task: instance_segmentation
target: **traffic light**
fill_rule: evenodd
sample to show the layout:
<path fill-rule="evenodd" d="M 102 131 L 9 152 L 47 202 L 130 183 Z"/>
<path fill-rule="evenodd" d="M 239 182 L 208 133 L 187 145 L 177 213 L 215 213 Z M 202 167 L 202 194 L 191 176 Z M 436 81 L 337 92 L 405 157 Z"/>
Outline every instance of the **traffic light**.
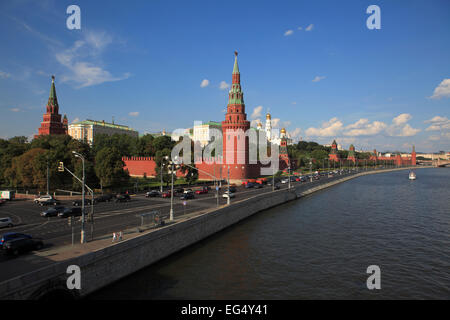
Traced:
<path fill-rule="evenodd" d="M 64 163 L 63 162 L 59 162 L 58 171 L 60 172 L 64 172 Z"/>

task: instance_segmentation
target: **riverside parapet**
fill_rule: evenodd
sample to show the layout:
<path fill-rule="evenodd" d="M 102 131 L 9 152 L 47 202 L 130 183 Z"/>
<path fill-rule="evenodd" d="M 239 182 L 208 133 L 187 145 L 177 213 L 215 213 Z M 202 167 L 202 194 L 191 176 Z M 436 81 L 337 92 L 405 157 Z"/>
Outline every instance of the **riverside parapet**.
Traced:
<path fill-rule="evenodd" d="M 160 260 L 176 252 L 208 237 L 256 213 L 332 186 L 339 183 L 365 175 L 408 169 L 406 168 L 362 172 L 349 176 L 337 176 L 324 183 L 314 182 L 310 184 L 297 184 L 289 190 L 284 189 L 257 195 L 241 201 L 235 201 L 230 205 L 212 209 L 195 216 L 189 217 L 155 230 L 149 231 L 139 236 L 106 246 L 100 249 L 59 262 L 54 263 L 36 270 L 0 283 L 0 299 L 38 299 L 48 297 L 58 297 L 79 298 L 89 294 Z M 72 265 L 79 266 L 81 273 L 81 288 L 71 290 L 67 289 L 67 280 L 69 276 L 67 268 Z"/>

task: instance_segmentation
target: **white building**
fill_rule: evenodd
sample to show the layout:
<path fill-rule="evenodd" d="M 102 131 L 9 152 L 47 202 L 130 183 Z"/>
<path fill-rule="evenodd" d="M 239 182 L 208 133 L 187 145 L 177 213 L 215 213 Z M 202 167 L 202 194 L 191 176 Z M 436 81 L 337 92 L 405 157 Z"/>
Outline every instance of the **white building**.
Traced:
<path fill-rule="evenodd" d="M 206 123 L 199 122 L 195 122 L 193 129 L 193 135 L 192 140 L 193 138 L 194 143 L 199 142 L 203 148 L 205 146 L 211 141 L 211 139 L 213 136 L 212 129 L 214 129 L 218 130 L 222 133 L 222 123 L 218 122 L 211 121 Z"/>
<path fill-rule="evenodd" d="M 125 134 L 134 137 L 138 138 L 138 132 L 132 129 L 127 126 L 114 124 L 115 123 L 108 123 L 104 121 L 89 120 L 73 123 L 68 126 L 68 133 L 71 137 L 75 139 L 84 141 L 92 145 L 94 141 L 95 136 L 99 134 L 105 134 L 110 136 L 116 134 Z"/>

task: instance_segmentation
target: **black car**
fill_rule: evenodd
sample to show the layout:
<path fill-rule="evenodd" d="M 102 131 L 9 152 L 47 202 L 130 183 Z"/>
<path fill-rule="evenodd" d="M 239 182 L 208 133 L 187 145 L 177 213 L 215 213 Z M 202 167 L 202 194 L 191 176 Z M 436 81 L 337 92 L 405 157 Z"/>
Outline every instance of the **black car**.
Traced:
<path fill-rule="evenodd" d="M 55 205 L 59 204 L 57 203 L 59 202 L 54 199 L 50 199 L 43 201 L 39 202 L 40 207 L 41 206 Z"/>
<path fill-rule="evenodd" d="M 73 201 L 72 205 L 75 206 L 82 206 L 82 200 L 81 199 Z M 92 201 L 91 199 L 87 198 L 85 198 L 85 205 L 91 205 Z"/>
<path fill-rule="evenodd" d="M 176 194 L 177 193 L 184 193 L 184 189 L 182 188 L 178 188 L 174 190 Z"/>
<path fill-rule="evenodd" d="M 156 190 L 152 190 L 146 193 L 146 197 L 158 197 L 160 196 L 160 192 Z"/>
<path fill-rule="evenodd" d="M 189 193 L 185 193 L 179 198 L 182 200 L 194 199 L 195 198 L 194 193 L 190 192 Z"/>
<path fill-rule="evenodd" d="M 237 191 L 236 187 L 232 186 L 230 186 L 229 191 L 232 193 L 236 193 Z"/>
<path fill-rule="evenodd" d="M 21 233 L 13 232 L 9 232 L 4 234 L 3 234 L 0 239 L 0 247 L 2 247 L 4 243 L 10 240 L 16 239 L 19 238 L 27 238 L 31 239 L 33 237 L 30 235 Z"/>
<path fill-rule="evenodd" d="M 56 216 L 61 212 L 62 212 L 67 208 L 63 206 L 55 206 L 55 207 L 48 209 L 45 211 L 41 212 L 40 216 L 41 215 L 43 217 L 49 217 Z"/>
<path fill-rule="evenodd" d="M 117 195 L 115 200 L 116 204 L 118 202 L 127 202 L 131 200 L 130 196 L 127 194 L 119 194 L 121 195 Z"/>
<path fill-rule="evenodd" d="M 43 242 L 39 239 L 27 238 L 23 237 L 25 238 L 18 238 L 7 241 L 3 244 L 2 248 L 4 253 L 6 254 L 10 254 L 17 255 L 24 252 L 36 250 L 40 250 L 43 246 Z"/>
<path fill-rule="evenodd" d="M 276 190 L 280 189 L 280 185 L 279 184 L 275 184 L 274 187 L 275 191 Z"/>
<path fill-rule="evenodd" d="M 71 208 L 66 208 L 61 212 L 58 213 L 58 217 L 62 218 L 66 217 L 75 216 L 81 216 L 82 214 L 82 209 L 79 207 L 75 207 Z"/>
<path fill-rule="evenodd" d="M 94 204 L 100 202 L 108 202 L 112 201 L 114 197 L 112 196 L 114 195 L 108 194 L 104 194 L 106 195 L 101 195 L 95 198 L 94 200 Z"/>
<path fill-rule="evenodd" d="M 259 188 L 263 188 L 263 185 L 258 183 L 257 182 L 254 186 L 254 188 L 259 189 Z M 231 189 L 230 190 L 231 192 Z"/>

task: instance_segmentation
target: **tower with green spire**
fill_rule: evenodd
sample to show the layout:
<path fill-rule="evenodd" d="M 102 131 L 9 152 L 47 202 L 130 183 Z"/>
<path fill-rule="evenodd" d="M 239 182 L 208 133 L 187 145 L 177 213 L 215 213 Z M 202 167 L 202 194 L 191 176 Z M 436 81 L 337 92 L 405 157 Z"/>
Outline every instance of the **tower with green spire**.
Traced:
<path fill-rule="evenodd" d="M 38 130 L 38 134 L 35 138 L 42 135 L 59 134 L 67 134 L 67 130 L 68 122 L 66 115 L 63 121 L 61 120 L 61 116 L 59 113 L 59 106 L 55 86 L 55 78 L 56 77 L 52 76 L 52 82 L 48 102 L 46 108 L 46 112 L 43 116 L 43 121 L 41 122 L 41 126 Z"/>
<path fill-rule="evenodd" d="M 331 147 L 331 151 L 329 155 L 329 160 L 332 161 L 340 161 L 340 159 L 339 155 L 337 151 L 337 144 L 335 140 L 334 139 Z"/>
<path fill-rule="evenodd" d="M 349 150 L 347 160 L 351 161 L 356 162 L 355 152 L 355 148 L 352 143 L 349 148 Z"/>

